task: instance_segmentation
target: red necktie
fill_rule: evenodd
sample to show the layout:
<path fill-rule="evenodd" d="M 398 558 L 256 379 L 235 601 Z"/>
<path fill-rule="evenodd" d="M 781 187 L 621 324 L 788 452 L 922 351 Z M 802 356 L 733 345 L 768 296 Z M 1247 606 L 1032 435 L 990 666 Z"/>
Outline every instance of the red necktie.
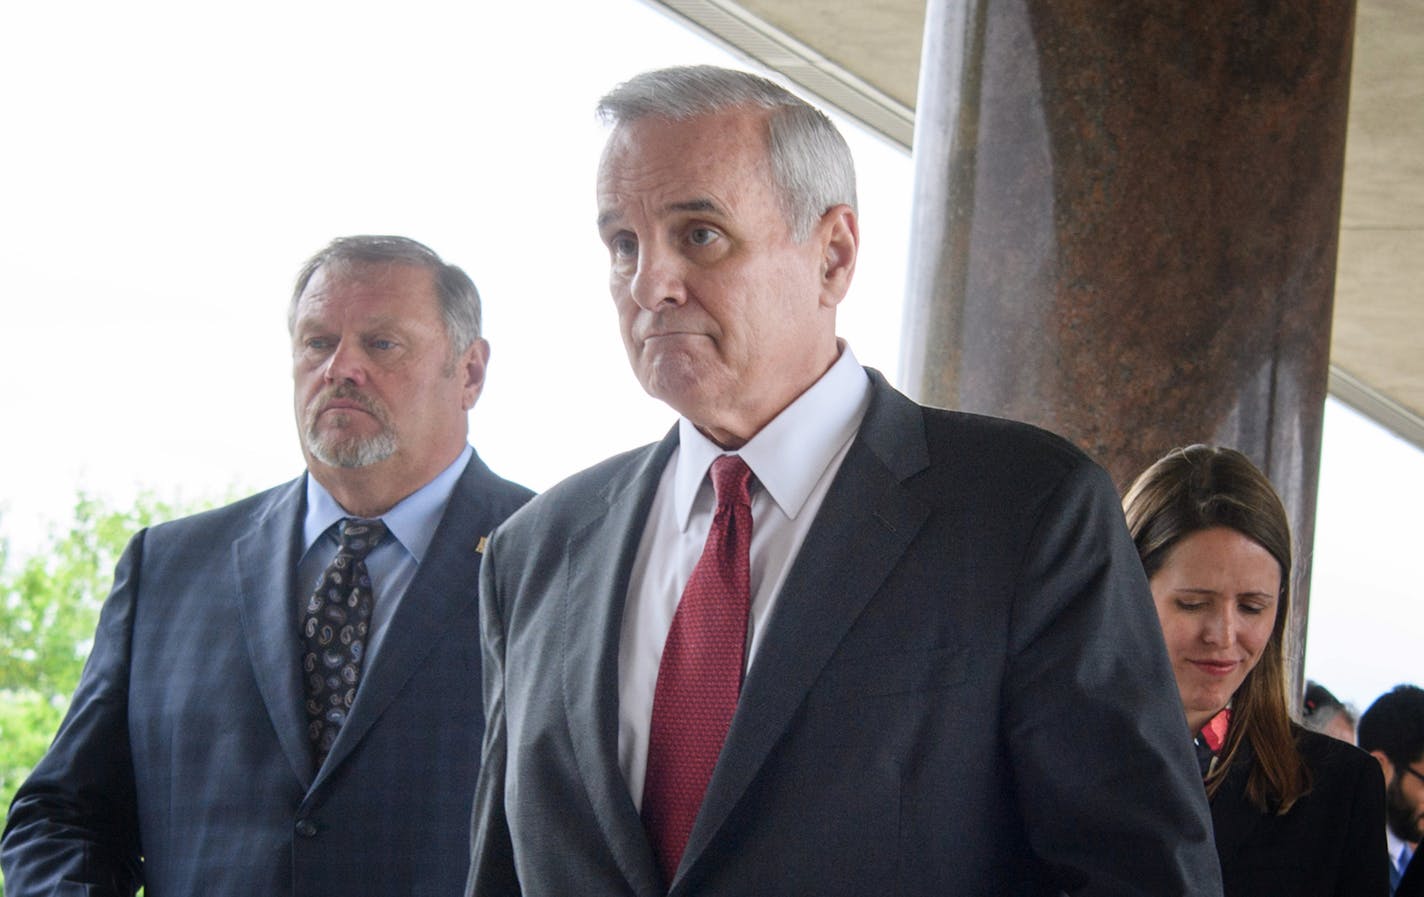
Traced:
<path fill-rule="evenodd" d="M 750 470 L 738 455 L 723 455 L 713 462 L 711 473 L 717 500 L 715 515 L 701 555 L 684 590 L 665 643 L 655 690 L 641 815 L 666 883 L 672 882 L 736 708 L 744 666 L 750 595 L 750 546 L 752 525 L 749 490 Z"/>

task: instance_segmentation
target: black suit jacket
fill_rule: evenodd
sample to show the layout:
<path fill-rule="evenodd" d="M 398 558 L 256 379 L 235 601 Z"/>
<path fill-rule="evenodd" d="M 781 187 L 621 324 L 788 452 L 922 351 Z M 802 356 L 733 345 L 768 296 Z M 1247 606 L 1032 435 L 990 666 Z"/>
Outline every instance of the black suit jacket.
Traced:
<path fill-rule="evenodd" d="M 483 725 L 478 689 L 477 541 L 530 497 L 531 492 L 497 477 L 475 456 L 461 475 L 426 555 L 363 678 L 354 707 L 319 774 L 313 775 L 298 668 L 296 572 L 305 494 L 304 478 L 217 510 L 158 526 L 135 536 L 120 562 L 75 699 L 53 745 L 13 801 L 2 846 L 7 896 L 130 894 L 143 881 L 148 897 L 331 897 L 459 894 L 466 878 L 469 815 Z"/>
<path fill-rule="evenodd" d="M 872 404 L 777 599 L 670 894 L 677 895 L 1041 895 L 1218 895 L 1220 886 L 1206 803 L 1145 577 L 1126 531 L 1115 491 L 1104 472 L 1059 438 L 1021 424 L 922 408 L 873 375 Z M 549 491 L 496 531 L 483 567 L 481 595 L 489 726 L 477 799 L 470 893 L 477 895 L 658 895 L 665 892 L 617 759 L 618 643 L 630 571 L 657 481 L 675 444 L 675 431 L 663 443 L 611 459 Z"/>
<path fill-rule="evenodd" d="M 1210 804 L 1226 897 L 1385 897 L 1388 893 L 1388 862 L 1384 831 L 1384 780 L 1377 760 L 1343 741 L 1295 727 L 1296 741 L 1311 773 L 1313 787 L 1283 816 L 1263 814 L 1246 797 L 1246 782 L 1255 760 L 1248 744 L 1242 745 L 1245 752 L 1233 765 Z"/>
<path fill-rule="evenodd" d="M 1416 852 L 1399 883 L 1393 897 L 1424 897 L 1424 861 L 1420 857 L 1420 852 Z"/>

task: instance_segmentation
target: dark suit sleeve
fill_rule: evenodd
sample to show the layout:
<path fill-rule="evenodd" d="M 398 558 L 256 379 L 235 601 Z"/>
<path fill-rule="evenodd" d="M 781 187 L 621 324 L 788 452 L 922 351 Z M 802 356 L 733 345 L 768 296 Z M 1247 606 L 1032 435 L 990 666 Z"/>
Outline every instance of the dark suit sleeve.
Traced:
<path fill-rule="evenodd" d="M 1041 507 L 1015 589 L 1005 689 L 1005 739 L 1031 847 L 1051 880 L 1070 894 L 1098 897 L 1137 894 L 1219 896 L 1221 885 L 1207 802 L 1191 751 L 1185 720 L 1145 576 L 1127 533 L 1115 491 L 1103 470 L 1085 461 L 1069 470 Z"/>
<path fill-rule="evenodd" d="M 93 647 L 69 709 L 52 746 L 16 794 L 10 808 L 0 851 L 7 897 L 50 895 L 132 895 L 143 883 L 134 780 L 127 721 L 130 648 L 145 533 L 134 536 L 116 568 L 113 588 L 102 609 Z"/>
<path fill-rule="evenodd" d="M 481 564 L 480 613 L 484 707 L 486 723 L 480 773 L 477 781 L 471 829 L 472 849 L 471 868 L 466 890 L 467 897 L 502 897 L 520 895 L 505 807 L 505 776 L 507 760 L 507 738 L 504 705 L 504 660 L 505 646 L 503 612 L 494 576 L 496 539 L 491 537 Z"/>

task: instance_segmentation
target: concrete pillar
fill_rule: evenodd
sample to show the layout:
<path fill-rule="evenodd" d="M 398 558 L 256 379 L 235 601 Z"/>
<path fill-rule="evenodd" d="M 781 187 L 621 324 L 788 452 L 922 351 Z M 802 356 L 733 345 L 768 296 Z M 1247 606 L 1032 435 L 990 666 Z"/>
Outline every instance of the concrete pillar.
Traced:
<path fill-rule="evenodd" d="M 1354 12 L 1354 0 L 1230 0 L 1205 4 L 1187 0 L 928 0 L 915 135 L 916 190 L 902 381 L 927 403 L 1028 420 L 1072 438 L 1107 467 L 1121 488 L 1168 448 L 1197 441 L 1230 445 L 1250 455 L 1274 481 L 1292 515 L 1299 552 L 1292 632 L 1304 633 L 1330 331 Z"/>

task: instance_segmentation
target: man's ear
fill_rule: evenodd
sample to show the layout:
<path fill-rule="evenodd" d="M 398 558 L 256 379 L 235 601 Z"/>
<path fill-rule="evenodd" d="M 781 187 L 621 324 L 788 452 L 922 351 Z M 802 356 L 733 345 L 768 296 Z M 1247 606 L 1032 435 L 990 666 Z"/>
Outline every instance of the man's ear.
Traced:
<path fill-rule="evenodd" d="M 855 211 L 844 203 L 831 208 L 822 217 L 817 227 L 822 249 L 822 304 L 829 307 L 837 306 L 848 292 L 853 277 L 858 250 L 858 222 Z"/>
<path fill-rule="evenodd" d="M 489 343 L 482 338 L 476 338 L 463 354 L 458 364 L 456 375 L 464 378 L 462 394 L 462 406 L 465 411 L 472 409 L 482 392 L 490 351 Z"/>
<path fill-rule="evenodd" d="M 1394 779 L 1395 775 L 1394 769 L 1392 764 L 1385 753 L 1379 750 L 1373 750 L 1369 752 L 1381 765 L 1383 770 L 1386 784 Z"/>

